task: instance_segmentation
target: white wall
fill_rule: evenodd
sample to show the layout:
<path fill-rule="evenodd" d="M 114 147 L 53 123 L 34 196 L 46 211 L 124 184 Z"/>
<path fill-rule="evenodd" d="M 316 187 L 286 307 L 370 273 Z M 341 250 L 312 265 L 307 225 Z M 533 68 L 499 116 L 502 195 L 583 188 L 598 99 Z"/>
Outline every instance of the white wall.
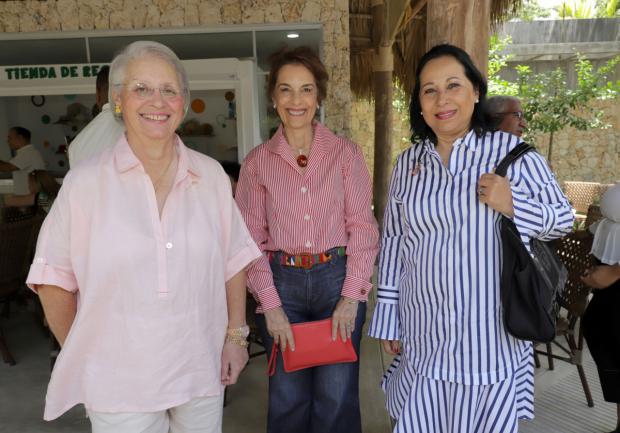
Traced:
<path fill-rule="evenodd" d="M 59 146 L 65 144 L 65 137 L 72 139 L 86 123 L 77 122 L 72 125 L 54 123 L 62 116 L 67 116 L 67 106 L 77 103 L 83 104 L 89 116 L 96 97 L 92 95 L 46 95 L 44 106 L 38 107 L 32 104 L 30 96 L 0 97 L 0 159 L 7 160 L 12 157 L 6 139 L 9 129 L 13 126 L 23 126 L 32 132 L 32 143 L 41 151 L 49 170 L 62 173 L 67 170 L 67 159 L 65 154 L 56 154 Z M 200 124 L 207 123 L 213 125 L 214 135 L 209 137 L 202 135 L 181 136 L 185 144 L 194 149 L 220 160 L 237 160 L 237 129 L 236 120 L 228 118 L 228 101 L 223 97 L 227 90 L 205 90 L 191 92 L 191 100 L 199 98 L 205 102 L 205 111 L 197 114 L 190 108 L 184 122 L 195 118 Z M 50 122 L 46 125 L 42 120 L 43 116 L 49 116 Z"/>
<path fill-rule="evenodd" d="M 30 96 L 4 97 L 0 98 L 0 116 L 3 120 L 0 124 L 0 154 L 5 159 L 10 153 L 6 138 L 9 129 L 14 126 L 21 126 L 30 130 L 32 134 L 31 143 L 40 150 L 46 162 L 48 170 L 64 173 L 67 169 L 67 159 L 65 154 L 56 154 L 60 145 L 66 144 L 65 137 L 73 138 L 86 123 L 84 121 L 71 124 L 55 124 L 63 116 L 67 116 L 67 107 L 72 104 L 80 103 L 84 108 L 83 120 L 88 121 L 91 117 L 91 109 L 95 102 L 95 95 L 45 95 L 45 102 L 40 108 L 33 105 Z M 43 116 L 48 116 L 50 120 L 47 125 L 42 121 Z"/>
<path fill-rule="evenodd" d="M 189 135 L 181 134 L 181 138 L 187 146 L 219 160 L 224 160 L 237 161 L 237 120 L 228 118 L 228 101 L 223 97 L 228 90 L 202 90 L 202 91 L 191 91 L 191 101 L 198 99 L 202 99 L 205 103 L 205 110 L 201 113 L 195 113 L 191 106 L 184 120 L 183 124 L 194 119 L 201 125 L 207 123 L 213 126 L 213 136 L 207 136 L 201 133 Z"/>

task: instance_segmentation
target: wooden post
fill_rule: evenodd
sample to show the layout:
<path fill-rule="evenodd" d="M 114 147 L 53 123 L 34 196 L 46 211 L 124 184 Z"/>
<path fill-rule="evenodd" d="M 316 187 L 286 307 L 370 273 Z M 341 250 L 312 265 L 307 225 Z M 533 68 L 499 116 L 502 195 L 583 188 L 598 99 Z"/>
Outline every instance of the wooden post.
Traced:
<path fill-rule="evenodd" d="M 381 46 L 375 54 L 373 65 L 373 72 L 375 103 L 375 134 L 374 165 L 373 186 L 375 215 L 380 227 L 382 226 L 383 214 L 387 201 L 392 165 L 391 157 L 392 153 L 392 108 L 393 92 L 392 88 L 393 64 L 392 46 L 385 47 Z"/>
<path fill-rule="evenodd" d="M 392 50 L 394 39 L 403 17 L 408 0 L 372 0 L 373 30 L 373 43 L 375 50 L 373 61 L 373 80 L 375 103 L 374 165 L 373 180 L 374 209 L 375 215 L 381 228 L 384 210 L 386 205 L 392 168 L 392 117 L 393 84 L 392 80 L 394 65 Z"/>
<path fill-rule="evenodd" d="M 490 0 L 427 0 L 427 49 L 441 43 L 449 43 L 460 47 L 468 52 L 476 65 L 485 76 L 487 72 L 488 62 L 488 50 L 490 26 Z"/>

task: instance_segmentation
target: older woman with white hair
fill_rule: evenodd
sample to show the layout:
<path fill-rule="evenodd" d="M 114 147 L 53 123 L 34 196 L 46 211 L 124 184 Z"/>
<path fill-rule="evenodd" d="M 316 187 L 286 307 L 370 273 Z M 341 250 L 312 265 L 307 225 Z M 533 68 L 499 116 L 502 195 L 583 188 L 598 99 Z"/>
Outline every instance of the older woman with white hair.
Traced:
<path fill-rule="evenodd" d="M 125 125 L 125 133 L 114 146 L 94 158 L 83 162 L 68 174 L 40 234 L 36 253 L 27 283 L 38 292 L 51 329 L 62 346 L 48 388 L 44 419 L 54 419 L 78 403 L 85 404 L 94 432 L 221 432 L 223 386 L 234 383 L 247 360 L 245 312 L 245 267 L 261 255 L 246 228 L 234 202 L 228 178 L 217 161 L 186 148 L 175 132 L 186 112 L 189 100 L 188 79 L 181 63 L 171 50 L 156 42 L 139 41 L 129 45 L 112 61 L 110 99 L 115 113 Z"/>

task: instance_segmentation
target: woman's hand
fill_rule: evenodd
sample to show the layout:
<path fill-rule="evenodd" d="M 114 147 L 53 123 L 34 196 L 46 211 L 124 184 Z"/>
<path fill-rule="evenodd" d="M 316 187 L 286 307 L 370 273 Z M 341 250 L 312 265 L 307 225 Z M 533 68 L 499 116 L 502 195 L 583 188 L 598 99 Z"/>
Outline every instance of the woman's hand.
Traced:
<path fill-rule="evenodd" d="M 498 175 L 490 173 L 486 173 L 479 178 L 478 185 L 478 197 L 480 202 L 486 204 L 490 207 L 508 217 L 513 218 L 514 216 L 514 211 L 512 193 L 508 179 Z"/>
<path fill-rule="evenodd" d="M 264 311 L 268 333 L 273 337 L 275 343 L 279 345 L 282 351 L 286 350 L 287 344 L 288 344 L 293 352 L 295 349 L 295 343 L 291 327 L 285 312 L 281 306 L 277 308 Z"/>
<path fill-rule="evenodd" d="M 240 373 L 248 362 L 249 358 L 247 348 L 241 346 L 241 345 L 230 342 L 225 342 L 222 352 L 221 369 L 221 383 L 224 385 L 232 385 L 236 383 Z"/>
<path fill-rule="evenodd" d="M 332 340 L 336 340 L 339 331 L 343 343 L 349 338 L 350 338 L 355 328 L 355 320 L 357 315 L 358 305 L 358 301 L 354 299 L 342 296 L 336 307 L 332 316 Z"/>
<path fill-rule="evenodd" d="M 397 340 L 381 340 L 381 343 L 385 352 L 391 355 L 396 355 L 400 354 L 400 342 Z"/>

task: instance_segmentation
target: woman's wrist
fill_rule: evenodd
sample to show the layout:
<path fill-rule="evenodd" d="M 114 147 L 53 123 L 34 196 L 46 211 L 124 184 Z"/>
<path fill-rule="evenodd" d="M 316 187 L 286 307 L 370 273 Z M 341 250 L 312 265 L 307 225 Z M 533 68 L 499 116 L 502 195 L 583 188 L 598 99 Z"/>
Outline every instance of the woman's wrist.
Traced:
<path fill-rule="evenodd" d="M 359 302 L 359 300 L 352 298 L 347 297 L 345 296 L 341 296 L 341 300 L 348 304 L 358 304 Z"/>
<path fill-rule="evenodd" d="M 229 327 L 227 328 L 225 342 L 235 344 L 245 348 L 249 345 L 247 339 L 251 330 L 249 328 L 246 324 L 242 326 L 233 328 Z"/>
<path fill-rule="evenodd" d="M 240 337 L 247 338 L 249 335 L 250 331 L 249 327 L 245 324 L 241 325 L 243 326 L 233 327 L 228 326 L 226 334 L 227 336 L 236 337 Z"/>
<path fill-rule="evenodd" d="M 225 343 L 229 343 L 237 345 L 243 347 L 243 348 L 247 348 L 249 344 L 246 338 L 244 337 L 240 337 L 227 335 L 225 339 Z"/>

